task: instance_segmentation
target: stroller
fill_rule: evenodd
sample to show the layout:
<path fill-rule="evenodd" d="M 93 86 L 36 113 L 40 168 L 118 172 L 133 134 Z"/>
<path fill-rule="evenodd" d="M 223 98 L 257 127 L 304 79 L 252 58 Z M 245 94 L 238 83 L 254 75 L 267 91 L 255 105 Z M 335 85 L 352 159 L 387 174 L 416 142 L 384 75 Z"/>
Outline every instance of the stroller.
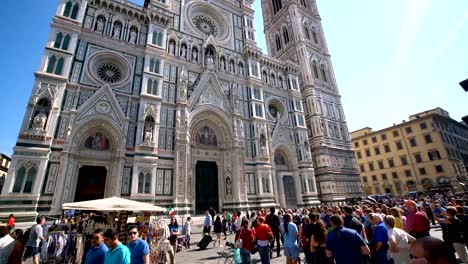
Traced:
<path fill-rule="evenodd" d="M 176 252 L 178 252 L 182 251 L 185 246 L 185 249 L 187 245 L 186 244 L 186 238 L 184 237 L 179 237 L 181 238 L 177 238 L 177 241 Z"/>

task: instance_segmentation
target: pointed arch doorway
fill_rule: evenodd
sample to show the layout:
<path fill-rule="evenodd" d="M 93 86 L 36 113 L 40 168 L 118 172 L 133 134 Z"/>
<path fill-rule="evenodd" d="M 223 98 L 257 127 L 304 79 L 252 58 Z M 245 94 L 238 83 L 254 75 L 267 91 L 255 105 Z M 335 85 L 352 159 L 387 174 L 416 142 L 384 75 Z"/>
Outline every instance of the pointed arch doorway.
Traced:
<path fill-rule="evenodd" d="M 77 186 L 74 200 L 75 202 L 100 199 L 104 198 L 105 187 L 106 183 L 107 173 L 107 169 L 103 166 L 82 166 L 79 171 Z"/>

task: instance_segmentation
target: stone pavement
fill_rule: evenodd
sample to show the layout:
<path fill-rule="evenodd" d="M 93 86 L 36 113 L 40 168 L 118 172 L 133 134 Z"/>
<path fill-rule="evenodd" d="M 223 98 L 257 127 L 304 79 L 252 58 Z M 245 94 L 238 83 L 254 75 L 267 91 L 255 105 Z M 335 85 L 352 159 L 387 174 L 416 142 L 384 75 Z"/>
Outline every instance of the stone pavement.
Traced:
<path fill-rule="evenodd" d="M 191 236 L 191 249 L 186 249 L 176 254 L 176 264 L 215 264 L 234 263 L 231 257 L 231 262 L 225 262 L 225 260 L 221 255 L 225 247 L 214 247 L 212 241 L 210 244 L 205 250 L 201 250 L 195 245 L 201 240 L 202 234 L 195 234 Z M 276 252 L 273 255 L 274 258 L 271 260 L 271 264 L 282 264 L 286 263 L 286 258 L 283 256 L 276 258 Z M 252 256 L 252 264 L 261 263 L 259 254 L 257 253 Z M 224 245 L 226 241 L 233 243 L 234 235 L 228 235 L 227 240 L 222 240 L 222 245 Z M 304 259 L 304 254 L 301 252 L 301 259 Z M 282 251 L 281 249 L 281 254 L 283 254 Z M 221 237 L 224 238 L 224 235 Z"/>

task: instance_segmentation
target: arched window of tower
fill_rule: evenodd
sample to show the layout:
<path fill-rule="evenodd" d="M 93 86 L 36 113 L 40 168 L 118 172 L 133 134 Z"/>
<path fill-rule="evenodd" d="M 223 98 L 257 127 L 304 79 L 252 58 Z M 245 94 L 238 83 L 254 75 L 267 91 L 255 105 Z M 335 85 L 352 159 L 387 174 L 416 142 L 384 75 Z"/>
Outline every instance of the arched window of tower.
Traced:
<path fill-rule="evenodd" d="M 282 0 L 272 0 L 273 13 L 274 15 L 281 10 L 282 6 Z"/>
<path fill-rule="evenodd" d="M 312 33 L 313 38 L 314 42 L 314 43 L 319 44 L 318 39 L 317 33 L 315 29 Z"/>
<path fill-rule="evenodd" d="M 281 40 L 279 36 L 277 34 L 275 39 L 276 43 L 276 48 L 278 52 L 280 51 L 282 47 L 281 44 Z"/>
<path fill-rule="evenodd" d="M 310 35 L 309 30 L 307 24 L 304 24 L 304 32 L 307 39 L 310 40 Z"/>
<path fill-rule="evenodd" d="M 289 43 L 289 34 L 287 29 L 285 27 L 283 30 L 283 36 L 285 45 Z"/>

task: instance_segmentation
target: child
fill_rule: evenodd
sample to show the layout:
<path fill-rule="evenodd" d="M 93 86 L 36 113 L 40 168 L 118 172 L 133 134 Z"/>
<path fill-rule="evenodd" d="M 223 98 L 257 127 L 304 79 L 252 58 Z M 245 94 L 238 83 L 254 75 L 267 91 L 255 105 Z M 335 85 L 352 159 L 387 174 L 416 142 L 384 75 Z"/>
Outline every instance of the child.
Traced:
<path fill-rule="evenodd" d="M 192 217 L 187 217 L 187 219 L 184 225 L 183 230 L 185 233 L 185 247 L 187 248 L 191 248 L 190 245 L 191 227 L 191 222 L 190 224 L 191 218 Z"/>

